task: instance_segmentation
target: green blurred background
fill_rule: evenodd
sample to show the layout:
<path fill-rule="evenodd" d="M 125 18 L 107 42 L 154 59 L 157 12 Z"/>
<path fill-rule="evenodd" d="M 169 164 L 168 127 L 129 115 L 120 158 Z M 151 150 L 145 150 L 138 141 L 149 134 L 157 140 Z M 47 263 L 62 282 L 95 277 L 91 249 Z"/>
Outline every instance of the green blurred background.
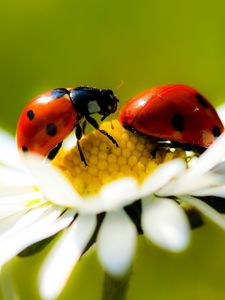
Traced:
<path fill-rule="evenodd" d="M 25 104 L 37 94 L 52 88 L 86 85 L 111 88 L 116 92 L 122 103 L 141 90 L 163 83 L 184 83 L 196 87 L 214 103 L 222 103 L 225 97 L 225 0 L 208 1 L 152 0 L 127 1 L 85 0 L 25 0 L 17 1 L 2 1 L 0 7 L 0 36 L 1 40 L 0 53 L 1 72 L 0 77 L 1 93 L 0 126 L 14 133 L 18 117 Z M 176 255 L 167 254 L 148 244 L 142 238 L 140 241 L 128 296 L 129 300 L 160 299 L 225 299 L 225 234 L 210 224 L 194 232 L 191 246 L 184 254 Z M 36 282 L 37 270 L 47 250 L 42 253 L 28 259 L 15 259 L 7 265 L 0 280 L 1 286 L 6 287 L 0 297 L 11 300 L 12 296 L 6 294 L 7 286 L 13 283 L 18 293 L 18 299 L 38 299 Z M 103 273 L 93 252 L 82 259 L 60 299 L 100 299 L 103 277 Z"/>

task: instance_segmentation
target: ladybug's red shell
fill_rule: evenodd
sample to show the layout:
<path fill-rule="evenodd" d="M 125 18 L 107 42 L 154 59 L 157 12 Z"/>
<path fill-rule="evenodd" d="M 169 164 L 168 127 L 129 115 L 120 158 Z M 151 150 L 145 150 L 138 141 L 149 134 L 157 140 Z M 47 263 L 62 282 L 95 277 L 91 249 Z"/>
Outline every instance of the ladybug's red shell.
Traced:
<path fill-rule="evenodd" d="M 73 129 L 76 123 L 77 114 L 69 97 L 67 94 L 59 98 L 54 98 L 50 91 L 33 99 L 24 109 L 20 116 L 17 127 L 17 144 L 19 149 L 24 152 L 29 151 L 45 156 L 66 137 Z"/>
<path fill-rule="evenodd" d="M 143 92 L 132 99 L 123 107 L 119 116 L 119 120 L 123 126 L 127 127 L 136 131 L 155 138 L 163 140 L 168 140 L 191 145 L 207 148 L 212 144 L 216 137 L 220 135 L 224 131 L 224 127 L 213 106 L 196 90 L 188 86 L 176 84 L 174 85 L 167 85 L 159 86 Z"/>

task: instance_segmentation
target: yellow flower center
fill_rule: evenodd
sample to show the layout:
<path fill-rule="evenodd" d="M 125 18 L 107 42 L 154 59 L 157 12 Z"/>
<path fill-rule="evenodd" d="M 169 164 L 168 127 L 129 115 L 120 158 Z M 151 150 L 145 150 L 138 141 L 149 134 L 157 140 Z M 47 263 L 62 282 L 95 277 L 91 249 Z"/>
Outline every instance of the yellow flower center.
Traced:
<path fill-rule="evenodd" d="M 148 137 L 135 133 L 123 128 L 117 120 L 110 122 L 103 122 L 100 128 L 108 132 L 117 142 L 120 147 L 117 147 L 105 136 L 96 130 L 82 137 L 80 144 L 88 166 L 85 166 L 81 160 L 77 146 L 69 150 L 62 149 L 53 161 L 53 164 L 62 170 L 64 174 L 70 181 L 74 187 L 81 195 L 85 195 L 97 193 L 103 185 L 115 180 L 128 176 L 133 177 L 140 183 L 161 164 L 178 157 L 185 159 L 186 155 L 184 151 L 180 149 L 158 148 L 157 143 L 153 141 Z"/>

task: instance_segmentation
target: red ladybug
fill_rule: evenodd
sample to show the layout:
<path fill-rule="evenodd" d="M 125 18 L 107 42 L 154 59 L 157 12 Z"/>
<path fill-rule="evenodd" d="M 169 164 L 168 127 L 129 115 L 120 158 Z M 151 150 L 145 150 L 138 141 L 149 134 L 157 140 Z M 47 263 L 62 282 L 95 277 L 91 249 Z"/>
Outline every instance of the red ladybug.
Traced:
<path fill-rule="evenodd" d="M 49 159 L 53 159 L 60 148 L 65 137 L 75 128 L 76 136 L 78 140 L 78 147 L 80 154 L 81 160 L 87 165 L 86 161 L 81 149 L 79 142 L 83 134 L 86 121 L 90 123 L 95 128 L 105 135 L 118 147 L 117 143 L 109 134 L 103 130 L 99 129 L 97 121 L 90 115 L 97 113 L 103 116 L 100 120 L 103 120 L 112 113 L 116 112 L 118 99 L 114 95 L 112 91 L 108 89 L 100 89 L 88 87 L 78 87 L 73 89 L 60 88 L 49 91 L 36 97 L 25 107 L 20 116 L 17 127 L 17 141 L 18 149 L 24 152 L 32 152 L 37 153 L 43 156 L 48 156 Z"/>
<path fill-rule="evenodd" d="M 224 131 L 224 127 L 214 108 L 203 95 L 191 87 L 179 84 L 173 84 L 169 85 L 164 85 L 155 87 L 139 94 L 129 101 L 122 109 L 119 116 L 119 120 L 123 126 L 129 129 L 149 136 L 159 141 L 171 141 L 171 146 L 180 146 L 187 150 L 193 149 L 202 152 L 212 144 L 216 138 Z"/>

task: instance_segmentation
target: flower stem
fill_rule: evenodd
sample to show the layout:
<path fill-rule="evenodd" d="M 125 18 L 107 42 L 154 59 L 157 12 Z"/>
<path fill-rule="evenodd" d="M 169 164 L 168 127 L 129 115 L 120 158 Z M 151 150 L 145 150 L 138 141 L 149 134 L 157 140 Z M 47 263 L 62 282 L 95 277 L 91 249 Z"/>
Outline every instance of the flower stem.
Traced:
<path fill-rule="evenodd" d="M 125 300 L 127 295 L 127 293 L 129 286 L 129 282 L 131 275 L 131 273 L 127 273 L 129 274 L 124 277 L 119 279 L 118 278 L 114 278 L 109 275 L 106 273 L 105 272 L 104 284 L 102 298 L 102 300 Z"/>

